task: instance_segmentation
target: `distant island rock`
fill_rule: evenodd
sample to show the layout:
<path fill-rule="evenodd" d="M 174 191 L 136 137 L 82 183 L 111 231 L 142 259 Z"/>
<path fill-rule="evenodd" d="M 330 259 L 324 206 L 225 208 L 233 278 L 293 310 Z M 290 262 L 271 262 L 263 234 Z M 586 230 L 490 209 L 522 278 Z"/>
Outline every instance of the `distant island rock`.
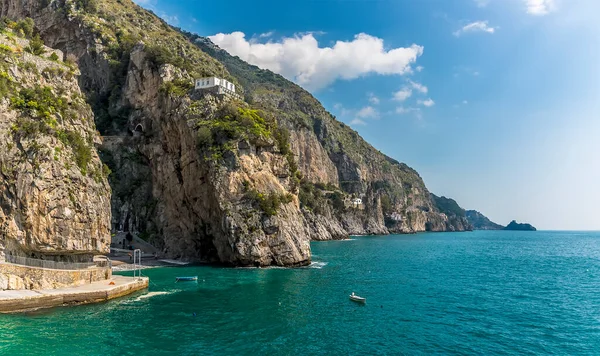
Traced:
<path fill-rule="evenodd" d="M 503 229 L 505 230 L 509 230 L 528 231 L 536 231 L 536 228 L 531 225 L 532 224 L 524 223 L 518 223 L 514 220 L 513 220 Z"/>
<path fill-rule="evenodd" d="M 466 210 L 466 217 L 468 221 L 473 227 L 474 230 L 500 230 L 504 229 L 504 226 L 493 222 L 481 213 L 475 210 Z"/>

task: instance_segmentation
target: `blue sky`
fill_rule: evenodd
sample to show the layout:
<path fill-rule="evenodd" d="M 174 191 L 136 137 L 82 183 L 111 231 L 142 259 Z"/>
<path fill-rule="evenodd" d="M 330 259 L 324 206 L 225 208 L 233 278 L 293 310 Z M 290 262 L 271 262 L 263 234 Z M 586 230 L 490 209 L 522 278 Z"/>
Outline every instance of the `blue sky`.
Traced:
<path fill-rule="evenodd" d="M 592 0 L 392 0 L 248 1 L 136 0 L 140 5 L 149 8 L 172 24 L 210 38 L 224 49 L 258 66 L 276 71 L 307 88 L 339 119 L 352 126 L 368 141 L 383 152 L 414 167 L 421 175 L 432 192 L 454 198 L 466 209 L 477 209 L 498 223 L 506 224 L 513 219 L 530 222 L 541 229 L 600 229 L 600 22 L 593 16 L 600 13 L 600 2 Z"/>

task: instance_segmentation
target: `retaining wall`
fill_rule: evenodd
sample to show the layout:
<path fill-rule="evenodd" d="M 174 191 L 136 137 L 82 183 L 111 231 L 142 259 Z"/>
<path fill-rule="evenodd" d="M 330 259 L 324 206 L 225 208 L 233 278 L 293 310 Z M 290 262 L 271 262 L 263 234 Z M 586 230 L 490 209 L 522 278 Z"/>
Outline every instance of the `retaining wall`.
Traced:
<path fill-rule="evenodd" d="M 112 270 L 108 267 L 103 268 L 99 267 L 95 267 L 79 270 L 63 270 L 32 267 L 8 263 L 4 262 L 0 262 L 0 290 L 20 290 L 27 289 L 32 290 L 53 289 L 78 286 L 98 281 L 107 280 L 112 277 Z"/>
<path fill-rule="evenodd" d="M 102 282 L 96 282 L 90 285 L 78 287 L 55 290 L 37 291 L 0 291 L 0 313 L 11 313 L 27 311 L 34 309 L 102 302 L 112 299 L 121 297 L 147 288 L 149 283 L 148 277 L 137 278 L 120 276 L 115 276 L 113 280 L 114 285 L 110 285 L 108 281 Z"/>

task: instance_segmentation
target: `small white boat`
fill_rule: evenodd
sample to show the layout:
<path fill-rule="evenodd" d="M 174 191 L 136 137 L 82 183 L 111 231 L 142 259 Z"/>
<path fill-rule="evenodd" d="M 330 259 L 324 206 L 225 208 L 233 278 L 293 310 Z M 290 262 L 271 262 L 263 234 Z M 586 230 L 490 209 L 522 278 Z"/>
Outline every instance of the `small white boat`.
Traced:
<path fill-rule="evenodd" d="M 186 276 L 184 277 L 176 277 L 176 282 L 185 281 L 196 281 L 198 280 L 198 276 Z"/>
<path fill-rule="evenodd" d="M 360 297 L 354 294 L 354 291 L 349 297 L 352 301 L 360 303 L 366 303 L 366 298 Z"/>

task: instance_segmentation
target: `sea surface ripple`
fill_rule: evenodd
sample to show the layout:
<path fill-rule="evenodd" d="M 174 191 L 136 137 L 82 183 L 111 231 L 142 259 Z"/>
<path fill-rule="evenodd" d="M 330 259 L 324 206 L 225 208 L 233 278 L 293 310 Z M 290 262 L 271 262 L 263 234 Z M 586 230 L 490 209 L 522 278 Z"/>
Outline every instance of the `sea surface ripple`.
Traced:
<path fill-rule="evenodd" d="M 600 353 L 600 232 L 545 232 L 478 231 L 467 233 L 427 233 L 412 235 L 357 237 L 352 241 L 313 242 L 312 247 L 315 258 L 310 268 L 282 269 L 246 269 L 199 266 L 149 269 L 143 271 L 152 281 L 148 291 L 100 304 L 58 308 L 13 315 L 0 315 L 0 355 L 323 355 L 417 355 L 422 354 L 591 355 Z M 198 283 L 175 283 L 175 276 L 199 275 Z M 347 296 L 353 292 L 368 299 L 365 305 L 354 304 Z"/>

